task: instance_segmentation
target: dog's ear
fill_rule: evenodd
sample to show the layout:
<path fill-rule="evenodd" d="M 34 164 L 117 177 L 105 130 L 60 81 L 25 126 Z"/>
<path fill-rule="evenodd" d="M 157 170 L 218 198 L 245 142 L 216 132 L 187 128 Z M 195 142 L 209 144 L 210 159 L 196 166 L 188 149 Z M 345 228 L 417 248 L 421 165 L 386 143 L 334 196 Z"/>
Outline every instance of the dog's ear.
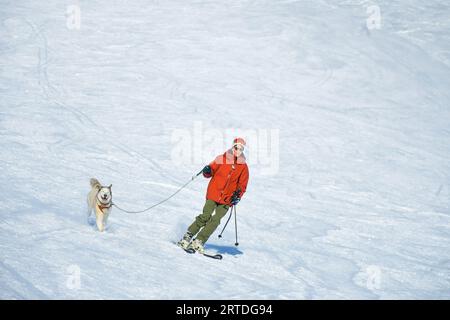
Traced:
<path fill-rule="evenodd" d="M 112 185 L 111 183 L 108 187 L 110 190 L 112 186 Z"/>

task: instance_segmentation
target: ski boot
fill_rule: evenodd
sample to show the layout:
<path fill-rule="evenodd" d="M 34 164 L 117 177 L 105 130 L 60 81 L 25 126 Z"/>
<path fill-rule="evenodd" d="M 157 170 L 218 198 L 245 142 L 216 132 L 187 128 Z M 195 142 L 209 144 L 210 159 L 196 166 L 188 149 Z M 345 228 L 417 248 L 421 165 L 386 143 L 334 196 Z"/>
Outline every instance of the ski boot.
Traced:
<path fill-rule="evenodd" d="M 192 249 L 199 253 L 203 254 L 204 253 L 204 249 L 202 241 L 198 239 L 194 239 L 188 247 L 188 249 Z"/>
<path fill-rule="evenodd" d="M 191 241 L 193 236 L 194 235 L 189 232 L 186 232 L 182 239 L 177 243 L 177 245 L 186 250 L 190 244 Z"/>

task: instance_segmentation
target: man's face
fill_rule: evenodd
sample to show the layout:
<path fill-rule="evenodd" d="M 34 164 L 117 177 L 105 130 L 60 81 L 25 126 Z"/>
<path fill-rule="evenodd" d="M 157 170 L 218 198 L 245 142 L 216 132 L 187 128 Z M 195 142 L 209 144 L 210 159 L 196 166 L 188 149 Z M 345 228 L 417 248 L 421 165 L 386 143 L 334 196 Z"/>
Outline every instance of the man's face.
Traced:
<path fill-rule="evenodd" d="M 233 148 L 233 152 L 234 156 L 239 157 L 242 153 L 244 149 L 243 147 L 239 145 L 235 145 Z"/>

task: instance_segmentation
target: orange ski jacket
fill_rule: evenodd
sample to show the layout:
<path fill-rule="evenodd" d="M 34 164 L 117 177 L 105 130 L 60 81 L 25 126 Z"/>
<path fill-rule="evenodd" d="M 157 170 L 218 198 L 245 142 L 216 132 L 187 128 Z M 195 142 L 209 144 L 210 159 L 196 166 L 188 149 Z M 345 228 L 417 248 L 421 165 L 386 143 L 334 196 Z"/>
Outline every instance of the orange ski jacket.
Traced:
<path fill-rule="evenodd" d="M 231 148 L 222 155 L 217 156 L 215 160 L 209 164 L 212 172 L 211 175 L 202 174 L 207 178 L 213 177 L 208 184 L 206 199 L 214 201 L 221 204 L 231 205 L 231 198 L 234 192 L 238 189 L 240 189 L 239 197 L 241 199 L 246 190 L 249 178 L 249 172 L 245 157 L 242 153 L 238 158 L 234 156 Z"/>

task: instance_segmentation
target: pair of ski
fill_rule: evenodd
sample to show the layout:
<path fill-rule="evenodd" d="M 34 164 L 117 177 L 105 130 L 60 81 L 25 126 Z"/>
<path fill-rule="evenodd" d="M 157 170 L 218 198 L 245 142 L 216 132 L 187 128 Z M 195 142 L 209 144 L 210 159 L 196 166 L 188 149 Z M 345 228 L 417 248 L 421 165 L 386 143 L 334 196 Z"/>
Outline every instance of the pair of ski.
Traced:
<path fill-rule="evenodd" d="M 198 253 L 206 257 L 214 259 L 220 260 L 224 257 L 220 254 L 211 254 L 204 252 L 205 253 L 200 253 L 191 248 L 185 249 L 179 246 L 182 249 L 187 253 L 191 254 Z"/>

